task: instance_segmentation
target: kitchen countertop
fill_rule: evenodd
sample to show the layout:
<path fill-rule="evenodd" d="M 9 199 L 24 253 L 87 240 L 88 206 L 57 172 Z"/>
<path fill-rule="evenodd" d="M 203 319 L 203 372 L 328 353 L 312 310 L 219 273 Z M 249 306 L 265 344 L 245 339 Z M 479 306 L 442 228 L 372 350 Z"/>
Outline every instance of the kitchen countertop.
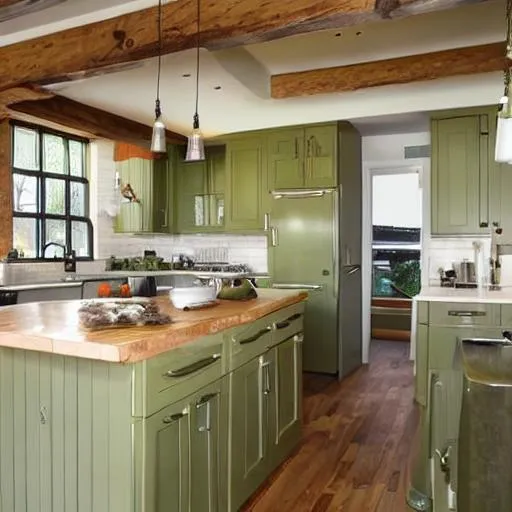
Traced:
<path fill-rule="evenodd" d="M 99 281 L 105 281 L 131 277 L 142 277 L 151 276 L 155 277 L 164 276 L 195 276 L 207 278 L 229 279 L 246 278 L 268 278 L 271 276 L 266 273 L 242 273 L 212 272 L 188 270 L 171 270 L 169 271 L 106 271 L 102 274 L 70 274 L 52 281 L 46 280 L 39 282 L 31 282 L 14 284 L 0 285 L 0 290 L 11 291 L 22 291 L 44 289 L 74 287 L 78 287 L 82 286 L 84 282 Z"/>
<path fill-rule="evenodd" d="M 423 287 L 419 295 L 414 298 L 415 301 L 455 302 L 468 303 L 512 303 L 512 286 L 502 287 L 502 290 L 476 289 L 457 289 L 445 287 Z"/>
<path fill-rule="evenodd" d="M 248 301 L 220 301 L 217 306 L 199 310 L 185 312 L 174 308 L 167 297 L 155 298 L 162 311 L 170 314 L 173 321 L 171 325 L 115 328 L 92 331 L 86 331 L 79 326 L 78 311 L 82 301 L 59 301 L 30 303 L 0 308 L 0 346 L 25 349 L 83 358 L 124 363 L 141 361 L 165 352 L 205 335 L 212 334 L 238 325 L 252 322 L 266 315 L 307 299 L 307 293 L 298 291 L 263 289 L 258 289 L 258 298 Z"/>

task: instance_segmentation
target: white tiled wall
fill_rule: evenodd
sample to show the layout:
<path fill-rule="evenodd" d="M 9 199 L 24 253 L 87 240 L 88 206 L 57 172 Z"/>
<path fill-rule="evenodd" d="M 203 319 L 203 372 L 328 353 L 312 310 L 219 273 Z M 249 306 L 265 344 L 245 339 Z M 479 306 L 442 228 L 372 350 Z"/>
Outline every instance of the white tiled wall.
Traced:
<path fill-rule="evenodd" d="M 104 259 L 112 255 L 129 257 L 142 255 L 145 248 L 155 250 L 158 254 L 166 259 L 170 259 L 172 254 L 184 253 L 204 261 L 211 258 L 236 263 L 247 263 L 254 272 L 267 272 L 267 238 L 263 236 L 243 236 L 218 234 L 198 235 L 185 235 L 171 236 L 159 235 L 149 236 L 116 234 L 113 230 L 113 219 L 105 213 L 105 206 L 111 201 L 115 172 L 115 165 L 113 159 L 114 144 L 110 141 L 102 140 L 91 144 L 91 215 L 95 230 L 95 258 Z"/>

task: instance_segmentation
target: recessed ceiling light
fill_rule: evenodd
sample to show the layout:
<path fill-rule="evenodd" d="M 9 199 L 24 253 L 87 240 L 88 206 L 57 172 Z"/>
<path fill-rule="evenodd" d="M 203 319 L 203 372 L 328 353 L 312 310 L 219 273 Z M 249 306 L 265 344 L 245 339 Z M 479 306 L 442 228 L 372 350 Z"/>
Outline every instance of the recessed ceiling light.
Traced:
<path fill-rule="evenodd" d="M 214 87 L 215 90 L 220 90 L 222 87 L 219 85 L 215 86 Z"/>
<path fill-rule="evenodd" d="M 341 34 L 343 33 L 339 32 L 335 34 L 335 37 L 340 37 L 343 35 Z"/>
<path fill-rule="evenodd" d="M 188 78 L 191 77 L 191 74 L 189 73 L 185 73 L 181 76 L 184 78 Z"/>
<path fill-rule="evenodd" d="M 357 31 L 356 34 L 356 36 L 360 36 L 364 33 L 361 31 Z"/>

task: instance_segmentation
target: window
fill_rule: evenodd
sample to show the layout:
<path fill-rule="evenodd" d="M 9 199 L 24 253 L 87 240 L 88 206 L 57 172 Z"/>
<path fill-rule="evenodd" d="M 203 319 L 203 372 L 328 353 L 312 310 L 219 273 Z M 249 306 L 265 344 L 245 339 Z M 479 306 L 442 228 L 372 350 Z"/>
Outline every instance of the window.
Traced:
<path fill-rule="evenodd" d="M 92 259 L 92 224 L 89 218 L 89 183 L 86 177 L 86 167 L 87 141 L 38 127 L 15 123 L 12 130 L 13 224 L 13 245 L 19 252 L 20 258 L 31 259 L 46 259 L 63 258 L 65 253 L 74 249 L 77 259 Z"/>
<path fill-rule="evenodd" d="M 372 178 L 372 200 L 373 234 L 372 254 L 373 258 L 373 272 L 372 293 L 373 297 L 386 297 L 407 298 L 417 295 L 420 290 L 420 262 L 421 250 L 422 198 L 418 172 L 394 173 L 389 172 L 384 174 L 375 174 Z"/>

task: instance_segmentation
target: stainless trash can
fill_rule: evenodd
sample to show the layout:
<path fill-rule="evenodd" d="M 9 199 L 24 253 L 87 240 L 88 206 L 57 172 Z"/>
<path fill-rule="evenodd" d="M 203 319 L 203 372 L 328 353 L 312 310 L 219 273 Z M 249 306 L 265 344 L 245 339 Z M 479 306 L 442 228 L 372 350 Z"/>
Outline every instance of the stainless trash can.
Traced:
<path fill-rule="evenodd" d="M 459 434 L 457 511 L 462 512 L 510 512 L 512 508 L 512 341 L 506 337 L 503 339 L 462 339 L 461 348 L 464 376 L 464 382 Z M 507 332 L 503 335 L 512 338 Z"/>

